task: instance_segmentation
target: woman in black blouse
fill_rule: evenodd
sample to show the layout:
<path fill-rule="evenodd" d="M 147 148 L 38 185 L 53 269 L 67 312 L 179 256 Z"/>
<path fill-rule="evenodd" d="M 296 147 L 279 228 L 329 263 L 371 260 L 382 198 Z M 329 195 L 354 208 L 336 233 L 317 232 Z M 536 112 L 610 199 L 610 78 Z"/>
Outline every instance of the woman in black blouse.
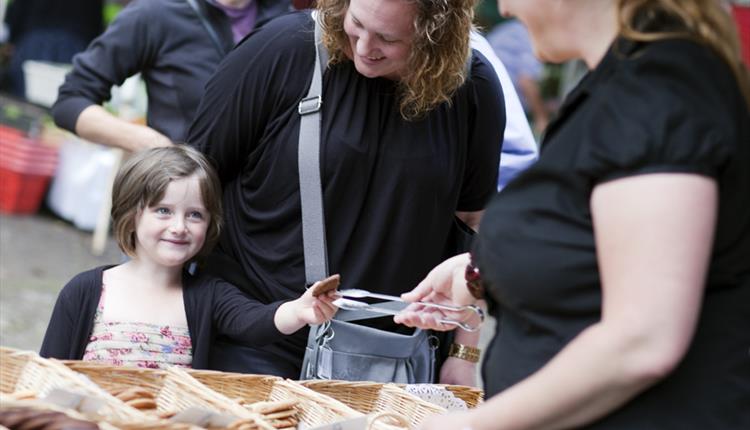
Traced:
<path fill-rule="evenodd" d="M 411 289 L 441 260 L 456 215 L 475 227 L 487 202 L 494 195 L 501 140 L 505 124 L 502 94 L 495 72 L 483 56 L 471 54 L 469 42 L 474 0 L 321 0 L 316 3 L 330 60 L 324 73 L 320 130 L 320 160 L 329 273 L 340 273 L 344 288 L 360 288 L 387 294 L 400 294 Z M 208 271 L 226 279 L 269 307 L 300 295 L 305 284 L 298 168 L 299 101 L 306 96 L 315 66 L 314 21 L 307 11 L 276 18 L 233 49 L 208 84 L 187 141 L 214 159 L 223 185 L 226 222 L 219 245 L 205 266 Z M 298 377 L 306 339 L 304 332 L 258 350 L 229 348 L 216 354 L 215 368 Z M 443 382 L 471 384 L 477 371 L 473 362 L 452 357 L 447 360 L 440 375 Z M 456 335 L 457 343 L 477 344 L 475 332 Z M 385 317 L 377 325 L 384 330 L 404 330 Z"/>
<path fill-rule="evenodd" d="M 581 57 L 592 70 L 563 104 L 559 117 L 547 128 L 539 161 L 501 192 L 487 208 L 472 255 L 457 256 L 435 268 L 407 298 L 462 303 L 474 301 L 468 292 L 484 293 L 499 326 L 485 358 L 483 377 L 489 400 L 476 410 L 427 421 L 423 428 L 458 429 L 532 429 L 581 428 L 626 429 L 750 429 L 750 94 L 746 68 L 741 64 L 737 40 L 730 18 L 716 0 L 501 0 L 503 13 L 517 15 L 528 26 L 540 59 L 557 62 Z M 441 329 L 434 316 L 412 305 L 412 311 L 395 318 L 399 323 Z"/>

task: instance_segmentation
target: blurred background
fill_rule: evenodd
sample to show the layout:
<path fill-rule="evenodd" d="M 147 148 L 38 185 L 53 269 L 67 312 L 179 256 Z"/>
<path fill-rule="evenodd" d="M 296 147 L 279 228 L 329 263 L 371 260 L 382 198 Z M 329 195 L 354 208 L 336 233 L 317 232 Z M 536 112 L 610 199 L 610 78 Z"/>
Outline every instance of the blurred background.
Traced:
<path fill-rule="evenodd" d="M 30 0 L 0 0 L 0 160 L 0 345 L 25 349 L 38 350 L 58 292 L 75 274 L 99 265 L 119 262 L 123 258 L 109 234 L 108 199 L 113 174 L 123 155 L 120 150 L 85 141 L 57 128 L 50 117 L 49 109 L 57 97 L 57 88 L 63 81 L 74 55 L 86 49 L 89 43 L 103 31 L 127 2 L 111 0 L 74 0 L 70 1 Z M 105 106 L 109 111 L 132 121 L 144 121 L 147 102 L 143 86 L 137 76 L 114 90 L 112 100 Z"/>
<path fill-rule="evenodd" d="M 74 55 L 82 50 L 109 25 L 128 0 L 0 0 L 0 167 L 0 345 L 35 350 L 39 348 L 58 291 L 75 274 L 98 265 L 116 263 L 123 257 L 110 237 L 109 201 L 113 175 L 124 155 L 121 150 L 85 141 L 55 127 L 48 113 Z M 544 64 L 536 60 L 525 28 L 515 20 L 499 17 L 496 0 L 482 0 L 477 7 L 477 23 L 508 70 L 538 140 L 563 98 L 585 72 L 583 65 L 576 62 L 560 65 Z M 129 121 L 143 122 L 147 105 L 145 89 L 137 74 L 115 90 L 105 109 Z M 750 59 L 750 0 L 727 2 L 732 9 L 742 38 L 745 59 Z M 306 0 L 289 0 L 296 8 L 310 5 Z"/>

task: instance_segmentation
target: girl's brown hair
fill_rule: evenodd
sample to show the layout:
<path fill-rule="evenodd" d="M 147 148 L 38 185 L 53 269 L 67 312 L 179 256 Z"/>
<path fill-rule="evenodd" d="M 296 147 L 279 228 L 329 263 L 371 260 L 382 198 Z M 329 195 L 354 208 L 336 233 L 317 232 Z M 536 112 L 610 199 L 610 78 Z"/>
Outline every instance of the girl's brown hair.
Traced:
<path fill-rule="evenodd" d="M 123 164 L 118 172 L 113 185 L 112 206 L 111 213 L 115 238 L 121 250 L 131 257 L 135 257 L 136 243 L 136 220 L 142 210 L 157 204 L 163 197 L 170 182 L 176 180 L 196 175 L 199 181 L 202 200 L 210 217 L 205 243 L 197 255 L 202 255 L 211 249 L 218 239 L 222 222 L 221 189 L 217 174 L 205 157 L 198 151 L 186 145 L 174 145 L 176 146 L 154 148 L 136 153 Z"/>
<path fill-rule="evenodd" d="M 651 41 L 672 38 L 687 38 L 695 40 L 706 45 L 715 51 L 730 67 L 749 107 L 750 105 L 750 77 L 746 66 L 742 61 L 739 38 L 732 18 L 719 0 L 619 0 L 619 22 L 621 35 L 629 39 L 640 41 Z M 680 24 L 674 28 L 654 31 L 642 30 L 638 24 L 641 19 L 665 15 Z"/>
<path fill-rule="evenodd" d="M 465 66 L 470 54 L 469 37 L 473 19 L 476 0 L 400 0 L 416 5 L 416 14 L 414 22 L 414 36 L 405 76 L 399 81 L 399 109 L 403 118 L 409 120 L 417 119 L 444 102 L 450 103 L 452 95 L 463 83 L 466 78 Z M 348 60 L 349 41 L 344 29 L 344 20 L 349 4 L 349 0 L 317 0 L 317 6 L 323 31 L 323 42 L 329 53 L 331 65 Z"/>

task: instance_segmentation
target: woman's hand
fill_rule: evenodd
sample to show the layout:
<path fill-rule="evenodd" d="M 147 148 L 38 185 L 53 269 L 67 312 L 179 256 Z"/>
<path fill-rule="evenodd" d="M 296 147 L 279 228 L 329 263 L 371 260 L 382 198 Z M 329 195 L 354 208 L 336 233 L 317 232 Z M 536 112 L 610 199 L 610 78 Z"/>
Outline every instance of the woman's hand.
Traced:
<path fill-rule="evenodd" d="M 135 124 L 116 117 L 98 105 L 91 105 L 84 109 L 77 119 L 75 128 L 76 134 L 85 139 L 104 145 L 121 148 L 127 151 L 135 152 L 154 147 L 169 146 L 174 143 L 166 136 L 156 130 L 145 125 Z"/>
<path fill-rule="evenodd" d="M 273 320 L 278 330 L 284 334 L 291 334 L 309 324 L 313 325 L 320 324 L 333 318 L 338 308 L 332 303 L 337 298 L 335 290 L 322 294 L 317 297 L 313 297 L 313 293 L 314 287 L 319 283 L 314 283 L 300 298 L 284 303 L 278 308 Z"/>
<path fill-rule="evenodd" d="M 458 306 L 476 303 L 476 299 L 471 295 L 466 287 L 465 270 L 470 261 L 469 253 L 464 253 L 448 259 L 433 269 L 427 276 L 415 289 L 400 296 L 408 302 L 426 302 Z M 413 303 L 393 319 L 395 322 L 409 326 L 442 331 L 451 330 L 457 326 L 440 323 L 440 319 L 462 319 L 461 313 L 449 312 L 430 307 L 426 307 Z"/>
<path fill-rule="evenodd" d="M 464 253 L 453 257 L 444 261 L 429 272 L 425 279 L 419 283 L 415 289 L 400 296 L 405 300 L 411 302 L 422 301 L 460 306 L 475 303 L 476 299 L 471 295 L 466 287 L 465 274 L 466 267 L 470 262 L 470 257 L 468 253 Z"/>
<path fill-rule="evenodd" d="M 173 143 L 169 138 L 154 129 L 144 125 L 132 124 L 131 130 L 132 132 L 127 140 L 122 140 L 119 146 L 127 146 L 129 150 L 134 152 L 157 147 L 171 146 Z"/>

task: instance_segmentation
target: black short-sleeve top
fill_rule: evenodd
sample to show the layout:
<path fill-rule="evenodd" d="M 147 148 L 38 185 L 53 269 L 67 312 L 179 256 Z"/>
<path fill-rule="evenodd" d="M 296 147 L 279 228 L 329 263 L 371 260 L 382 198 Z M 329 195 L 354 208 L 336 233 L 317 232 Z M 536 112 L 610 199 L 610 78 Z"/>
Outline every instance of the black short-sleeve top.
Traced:
<path fill-rule="evenodd" d="M 719 184 L 719 211 L 703 307 L 694 340 L 683 362 L 673 374 L 614 413 L 595 424 L 591 428 L 665 429 L 670 428 L 750 428 L 750 116 L 730 68 L 707 47 L 685 40 L 667 40 L 641 45 L 618 39 L 595 70 L 590 72 L 564 102 L 558 118 L 551 124 L 543 142 L 539 161 L 516 179 L 489 204 L 473 251 L 486 285 L 493 313 L 499 319 L 498 330 L 488 351 L 483 369 L 488 396 L 500 392 L 538 370 L 585 328 L 600 320 L 602 298 L 590 207 L 592 191 L 596 185 L 617 178 L 660 172 L 690 173 L 712 177 Z"/>
<path fill-rule="evenodd" d="M 494 194 L 505 119 L 502 91 L 493 69 L 481 55 L 474 52 L 470 77 L 451 99 L 417 120 L 407 122 L 399 115 L 397 82 L 381 78 L 367 78 L 359 74 L 350 61 L 332 65 L 324 72 L 320 154 L 329 267 L 331 273 L 341 273 L 343 286 L 398 295 L 413 288 L 443 257 L 442 252 L 456 211 L 480 211 Z M 187 140 L 215 161 L 224 189 L 225 225 L 217 251 L 238 262 L 250 283 L 243 288 L 256 299 L 269 302 L 297 297 L 305 287 L 297 156 L 299 129 L 298 103 L 307 93 L 314 67 L 314 23 L 308 12 L 288 14 L 265 25 L 231 52 L 210 81 Z"/>

